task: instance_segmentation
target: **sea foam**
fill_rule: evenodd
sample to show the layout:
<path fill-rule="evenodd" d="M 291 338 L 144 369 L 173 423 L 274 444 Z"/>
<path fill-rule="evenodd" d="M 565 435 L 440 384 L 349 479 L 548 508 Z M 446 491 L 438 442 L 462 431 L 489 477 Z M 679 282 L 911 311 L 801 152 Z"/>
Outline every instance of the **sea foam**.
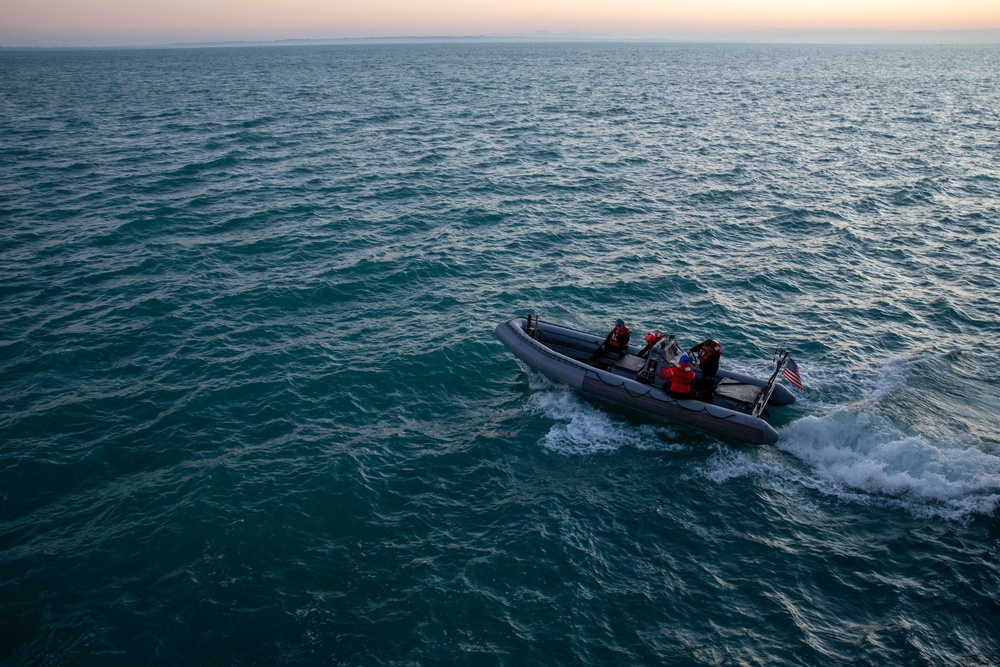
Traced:
<path fill-rule="evenodd" d="M 827 415 L 802 417 L 781 429 L 777 449 L 792 456 L 805 466 L 764 457 L 754 448 L 727 448 L 710 459 L 700 474 L 717 484 L 748 476 L 778 480 L 794 488 L 809 489 L 848 502 L 895 507 L 917 516 L 964 520 L 978 514 L 990 514 L 1000 507 L 1000 458 L 960 441 L 948 443 L 934 442 L 921 435 L 906 434 L 878 415 L 845 408 Z M 544 449 L 561 454 L 582 456 L 615 452 L 627 447 L 645 450 L 672 451 L 683 449 L 681 433 L 661 424 L 632 424 L 618 418 L 567 390 L 533 373 L 528 375 L 531 391 L 527 409 L 555 421 L 539 442 Z"/>
<path fill-rule="evenodd" d="M 871 414 L 842 410 L 825 416 L 807 416 L 782 429 L 778 448 L 796 457 L 809 467 L 809 475 L 800 478 L 801 483 L 842 498 L 898 506 L 917 515 L 956 519 L 993 512 L 1000 502 L 1000 457 L 979 450 L 967 442 L 934 442 L 923 436 L 903 433 L 886 420 Z"/>
<path fill-rule="evenodd" d="M 528 404 L 529 410 L 542 414 L 555 422 L 542 439 L 541 444 L 547 450 L 563 454 L 584 455 L 615 452 L 626 446 L 646 450 L 680 449 L 680 445 L 668 445 L 663 439 L 673 436 L 673 431 L 663 424 L 645 424 L 636 426 L 614 418 L 611 414 L 589 403 L 568 389 L 559 386 L 532 372 L 529 376 L 529 385 L 532 390 Z"/>

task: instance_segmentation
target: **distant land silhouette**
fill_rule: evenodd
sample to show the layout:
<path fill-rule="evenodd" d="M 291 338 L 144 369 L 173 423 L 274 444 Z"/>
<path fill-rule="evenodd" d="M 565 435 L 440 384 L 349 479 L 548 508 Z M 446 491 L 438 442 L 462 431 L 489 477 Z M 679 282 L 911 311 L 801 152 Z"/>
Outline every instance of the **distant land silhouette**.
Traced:
<path fill-rule="evenodd" d="M 543 29 L 524 34 L 474 35 L 388 36 L 309 38 L 292 38 L 277 40 L 247 40 L 162 43 L 74 44 L 2 44 L 0 48 L 183 48 L 200 47 L 310 45 L 358 43 L 441 43 L 504 42 L 553 42 L 602 41 L 609 42 L 648 41 L 707 43 L 839 44 L 1000 44 L 1000 29 L 956 30 L 885 30 L 865 29 L 857 30 L 835 29 L 772 29 L 757 31 L 730 32 L 626 34 L 607 32 L 573 32 L 555 33 Z"/>

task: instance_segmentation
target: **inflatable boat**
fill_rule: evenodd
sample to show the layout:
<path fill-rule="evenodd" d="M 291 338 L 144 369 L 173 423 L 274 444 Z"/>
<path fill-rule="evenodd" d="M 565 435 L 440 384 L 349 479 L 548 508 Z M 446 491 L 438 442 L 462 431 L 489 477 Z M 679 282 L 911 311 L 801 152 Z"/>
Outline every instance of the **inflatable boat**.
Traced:
<path fill-rule="evenodd" d="M 626 351 L 607 353 L 588 363 L 605 338 L 597 335 L 542 321 L 536 316 L 512 318 L 496 326 L 496 334 L 512 353 L 531 368 L 552 380 L 569 386 L 587 395 L 609 401 L 661 418 L 703 430 L 723 438 L 754 444 L 775 443 L 779 433 L 762 417 L 767 415 L 765 408 L 792 404 L 796 400 L 789 390 L 775 382 L 788 356 L 785 350 L 775 352 L 775 369 L 767 381 L 720 368 L 712 386 L 701 386 L 694 399 L 674 399 L 668 393 L 658 370 L 675 362 L 681 351 L 672 336 L 648 334 L 645 348 L 630 345 Z M 701 384 L 701 373 L 697 370 L 696 387 Z"/>

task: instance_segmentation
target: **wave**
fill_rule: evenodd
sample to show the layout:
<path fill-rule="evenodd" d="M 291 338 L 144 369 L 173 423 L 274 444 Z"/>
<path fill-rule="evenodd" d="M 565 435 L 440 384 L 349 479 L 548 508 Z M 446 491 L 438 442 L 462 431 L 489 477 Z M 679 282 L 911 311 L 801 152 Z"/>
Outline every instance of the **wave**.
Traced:
<path fill-rule="evenodd" d="M 965 521 L 979 515 L 992 515 L 1000 506 L 1000 457 L 980 450 L 970 444 L 935 442 L 925 436 L 905 433 L 885 418 L 852 405 L 824 415 L 803 417 L 782 428 L 776 448 L 795 459 L 775 459 L 760 453 L 765 450 L 723 447 L 714 451 L 725 453 L 713 455 L 698 474 L 718 484 L 740 477 L 760 477 L 848 502 L 903 510 L 915 517 Z M 612 454 L 626 448 L 650 451 L 673 452 L 688 449 L 693 441 L 691 432 L 661 424 L 634 424 L 531 372 L 527 410 L 553 422 L 538 443 L 549 452 L 573 456 Z M 876 380 L 881 393 L 899 381 L 899 364 L 889 364 L 889 372 Z"/>
<path fill-rule="evenodd" d="M 846 501 L 901 509 L 915 516 L 964 521 L 978 515 L 992 515 L 1000 506 L 1000 458 L 968 428 L 943 429 L 941 417 L 928 418 L 909 407 L 925 390 L 923 385 L 936 375 L 933 369 L 925 368 L 927 355 L 922 351 L 906 357 L 890 358 L 869 377 L 859 373 L 846 384 L 860 386 L 862 399 L 844 394 L 836 375 L 830 374 L 826 379 L 832 386 L 818 389 L 821 393 L 835 392 L 833 403 L 814 398 L 801 403 L 812 414 L 802 417 L 779 429 L 778 449 L 796 458 L 800 466 L 753 470 L 755 474 L 780 477 L 789 482 Z"/>
<path fill-rule="evenodd" d="M 979 450 L 972 446 L 933 442 L 924 436 L 904 434 L 886 420 L 873 415 L 842 410 L 829 415 L 804 417 L 782 429 L 778 447 L 808 465 L 808 473 L 792 475 L 796 482 L 826 494 L 847 500 L 901 508 L 917 516 L 964 520 L 978 514 L 991 515 L 1000 505 L 1000 457 Z"/>
<path fill-rule="evenodd" d="M 527 405 L 529 411 L 555 421 L 539 442 L 543 448 L 554 453 L 583 456 L 604 453 L 613 453 L 627 447 L 643 450 L 657 450 L 668 451 L 682 449 L 682 445 L 666 442 L 676 436 L 675 432 L 667 426 L 646 424 L 636 426 L 621 420 L 617 420 L 600 408 L 589 404 L 570 390 L 557 386 L 535 373 L 528 375 L 531 393 Z"/>

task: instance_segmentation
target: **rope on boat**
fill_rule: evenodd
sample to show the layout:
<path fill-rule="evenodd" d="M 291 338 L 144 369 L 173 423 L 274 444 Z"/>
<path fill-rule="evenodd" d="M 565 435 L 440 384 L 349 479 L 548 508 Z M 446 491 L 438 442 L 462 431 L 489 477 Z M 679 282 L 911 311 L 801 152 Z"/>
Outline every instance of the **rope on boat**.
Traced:
<path fill-rule="evenodd" d="M 686 405 L 681 404 L 678 399 L 669 397 L 665 400 L 655 395 L 648 389 L 644 392 L 634 393 L 626 386 L 624 381 L 617 383 L 608 382 L 599 372 L 591 370 L 587 370 L 588 375 L 592 374 L 600 381 L 604 384 L 610 387 L 617 387 L 623 389 L 631 398 L 638 398 L 643 396 L 647 396 L 652 399 L 664 403 L 673 403 L 678 407 L 688 412 L 693 413 L 704 412 L 716 419 L 732 419 L 737 413 L 733 412 L 722 416 L 714 414 L 708 411 L 706 403 L 697 408 L 692 408 Z"/>

